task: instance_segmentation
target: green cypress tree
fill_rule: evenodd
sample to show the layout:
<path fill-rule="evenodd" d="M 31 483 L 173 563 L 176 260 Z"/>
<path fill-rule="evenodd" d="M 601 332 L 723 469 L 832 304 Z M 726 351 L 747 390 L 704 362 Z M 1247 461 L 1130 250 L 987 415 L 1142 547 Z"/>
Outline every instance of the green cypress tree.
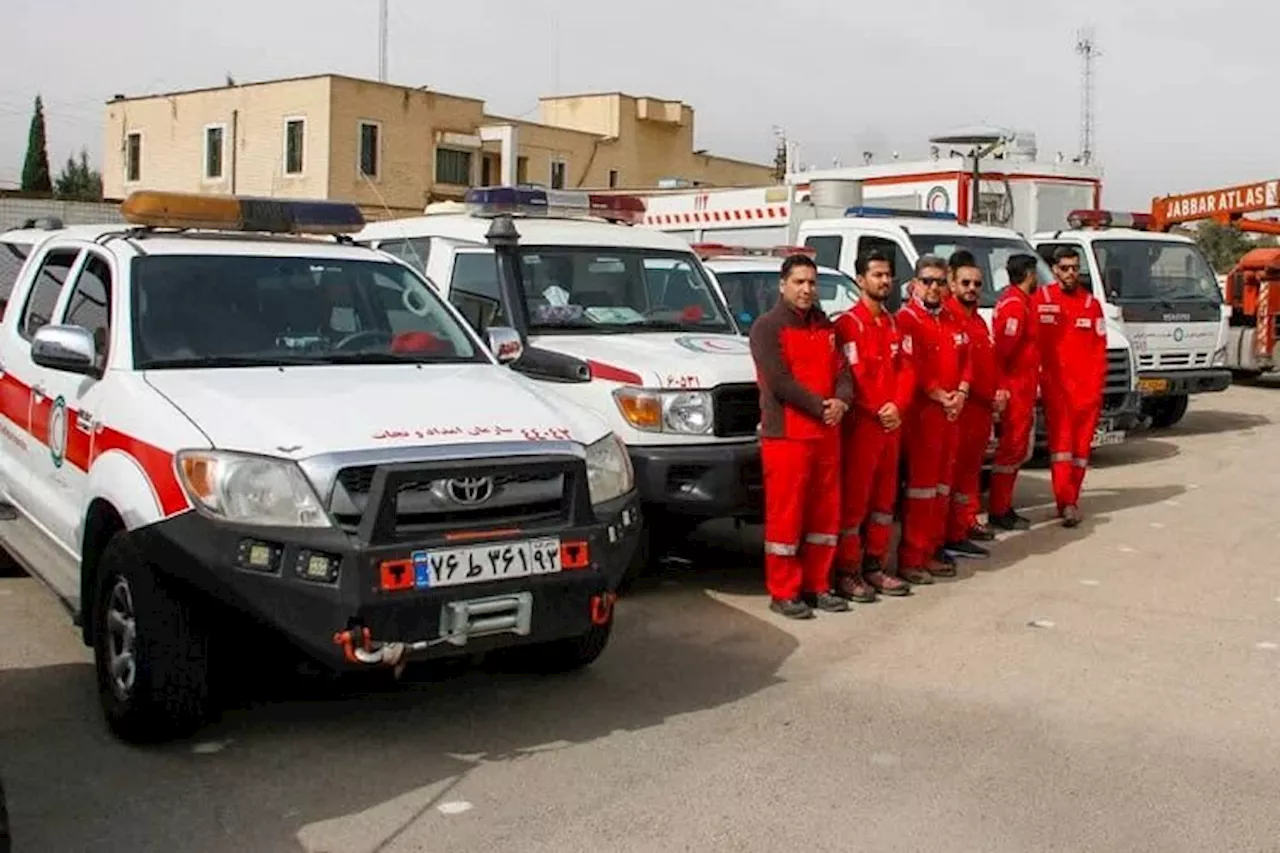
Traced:
<path fill-rule="evenodd" d="M 52 192 L 52 183 L 47 148 L 46 129 L 42 98 L 37 94 L 29 130 L 29 140 L 22 174 L 21 189 L 28 192 Z"/>

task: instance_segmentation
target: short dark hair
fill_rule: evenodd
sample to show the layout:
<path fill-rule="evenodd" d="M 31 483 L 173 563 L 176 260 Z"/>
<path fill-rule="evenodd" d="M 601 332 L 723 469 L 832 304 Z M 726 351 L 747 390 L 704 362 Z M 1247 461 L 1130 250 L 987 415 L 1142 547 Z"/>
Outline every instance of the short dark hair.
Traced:
<path fill-rule="evenodd" d="M 804 254 L 796 253 L 787 256 L 782 263 L 780 273 L 780 278 L 784 280 L 788 279 L 793 270 L 798 267 L 805 267 L 814 269 L 816 273 L 817 266 L 813 259 Z"/>
<path fill-rule="evenodd" d="M 1028 275 L 1033 273 L 1037 267 L 1037 259 L 1034 255 L 1019 253 L 1011 256 L 1006 263 L 1006 270 L 1010 284 L 1015 286 L 1025 281 Z"/>
<path fill-rule="evenodd" d="M 1066 258 L 1074 258 L 1079 259 L 1080 255 L 1079 250 L 1071 246 L 1065 245 L 1057 247 L 1053 253 L 1053 260 L 1055 264 Z"/>
<path fill-rule="evenodd" d="M 926 254 L 917 259 L 914 269 L 915 278 L 919 278 L 924 269 L 931 268 L 936 268 L 945 272 L 947 268 L 947 264 L 941 257 L 931 254 Z"/>
<path fill-rule="evenodd" d="M 889 266 L 891 275 L 894 271 L 893 257 L 880 250 L 871 250 L 858 256 L 855 261 L 855 275 L 860 276 L 865 275 L 871 262 L 881 262 L 885 263 Z"/>
<path fill-rule="evenodd" d="M 974 256 L 970 251 L 963 249 L 959 249 L 950 255 L 947 263 L 949 270 L 953 271 L 960 268 L 969 267 L 978 268 L 977 262 Z"/>

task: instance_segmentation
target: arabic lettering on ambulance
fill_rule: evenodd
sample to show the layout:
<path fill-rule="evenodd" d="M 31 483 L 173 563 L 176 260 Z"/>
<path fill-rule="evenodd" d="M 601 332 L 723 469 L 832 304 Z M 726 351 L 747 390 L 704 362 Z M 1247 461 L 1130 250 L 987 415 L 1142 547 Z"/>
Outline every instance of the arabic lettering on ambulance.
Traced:
<path fill-rule="evenodd" d="M 509 437 L 532 441 L 563 441 L 572 440 L 571 431 L 566 427 L 524 428 L 517 429 L 509 427 L 476 425 L 469 427 L 450 426 L 446 427 L 429 427 L 414 429 L 385 430 L 375 434 L 372 440 L 417 439 L 423 440 L 432 438 L 465 436 L 470 437 L 492 436 L 497 437 Z"/>
<path fill-rule="evenodd" d="M 665 386 L 670 388 L 691 389 L 696 389 L 701 387 L 700 381 L 698 377 L 694 375 L 681 375 L 669 374 L 664 377 Z"/>

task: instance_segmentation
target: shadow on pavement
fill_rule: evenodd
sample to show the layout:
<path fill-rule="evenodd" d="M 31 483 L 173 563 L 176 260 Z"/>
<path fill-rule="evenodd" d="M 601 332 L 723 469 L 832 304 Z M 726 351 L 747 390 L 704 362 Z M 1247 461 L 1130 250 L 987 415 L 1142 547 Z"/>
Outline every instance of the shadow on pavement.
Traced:
<path fill-rule="evenodd" d="M 1164 430 L 1152 431 L 1157 436 L 1184 436 L 1207 435 L 1231 432 L 1248 432 L 1260 426 L 1270 425 L 1273 420 L 1262 414 L 1234 411 L 1196 409 L 1194 399 L 1191 408 L 1180 422 L 1174 426 Z"/>
<path fill-rule="evenodd" d="M 0 670 L 0 762 L 22 851 L 253 851 L 348 850 L 350 845 L 304 846 L 297 834 L 309 825 L 376 809 L 376 817 L 355 817 L 359 850 L 378 851 L 413 820 L 432 809 L 455 781 L 475 767 L 661 724 L 671 718 L 734 702 L 779 682 L 776 672 L 798 643 L 781 629 L 691 589 L 619 601 L 619 621 L 611 645 L 593 667 L 576 675 L 542 678 L 470 670 L 452 674 L 433 671 L 424 678 L 363 695 L 317 687 L 303 694 L 273 696 L 275 702 L 228 712 L 193 741 L 150 750 L 127 747 L 113 740 L 100 720 L 91 666 L 83 664 Z"/>

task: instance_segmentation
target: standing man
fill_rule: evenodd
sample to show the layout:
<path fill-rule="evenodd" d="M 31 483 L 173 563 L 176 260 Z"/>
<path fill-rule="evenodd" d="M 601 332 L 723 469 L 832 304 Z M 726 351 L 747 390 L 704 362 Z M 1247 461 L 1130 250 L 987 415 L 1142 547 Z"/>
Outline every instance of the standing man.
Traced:
<path fill-rule="evenodd" d="M 1041 393 L 1045 410 L 1051 466 L 1052 485 L 1058 512 L 1066 527 L 1076 527 L 1081 521 L 1078 502 L 1089 459 L 1094 432 L 1101 410 L 1107 368 L 1105 320 L 1099 302 L 1079 285 L 1080 260 L 1078 250 L 1063 245 L 1054 251 L 1054 271 L 1056 282 L 1038 290 L 1035 301 L 1039 321 L 1039 339 L 1041 359 Z"/>
<path fill-rule="evenodd" d="M 951 487 L 951 496 L 944 548 L 951 556 L 985 558 L 991 553 L 973 540 L 990 541 L 995 535 L 979 519 L 982 465 L 991 436 L 993 417 L 1003 409 L 1003 398 L 997 397 L 997 378 L 994 349 L 990 329 L 977 310 L 984 276 L 973 255 L 965 250 L 958 250 L 948 260 L 951 294 L 946 307 L 954 323 L 964 331 L 968 341 L 970 385 L 968 395 L 958 421 L 956 448 Z"/>
<path fill-rule="evenodd" d="M 790 255 L 781 265 L 779 302 L 752 325 L 749 344 L 756 367 L 761 409 L 761 444 L 765 497 L 764 549 L 766 581 L 773 611 L 791 619 L 812 618 L 814 608 L 833 612 L 848 611 L 849 604 L 831 591 L 831 572 L 840 527 L 840 423 L 852 402 L 852 377 L 836 347 L 834 326 L 819 306 L 815 263 L 805 255 Z"/>
<path fill-rule="evenodd" d="M 915 394 L 903 432 L 907 479 L 898 575 L 912 584 L 931 584 L 935 576 L 954 577 L 954 559 L 942 549 L 949 503 L 958 421 L 969 391 L 966 336 L 943 309 L 943 299 L 949 283 L 945 261 L 929 254 L 917 261 L 912 300 L 898 312 L 899 328 L 912 340 L 912 360 L 915 370 Z"/>
<path fill-rule="evenodd" d="M 907 595 L 910 586 L 886 570 L 897 494 L 902 422 L 914 395 L 914 376 L 911 365 L 912 340 L 903 336 L 884 306 L 893 285 L 892 259 L 887 255 L 875 251 L 857 258 L 854 266 L 860 293 L 858 304 L 835 320 L 836 339 L 853 378 L 854 396 L 853 411 L 843 419 L 842 462 L 843 472 L 841 538 L 836 560 L 836 590 L 853 601 L 868 603 L 875 601 L 878 593 L 894 596 Z"/>
<path fill-rule="evenodd" d="M 1013 496 L 1018 470 L 1031 454 L 1040 366 L 1038 334 L 1040 324 L 1032 302 L 1038 288 L 1037 258 L 1029 254 L 1015 254 L 1005 263 L 1010 284 L 1001 293 L 994 312 L 993 326 L 999 389 L 996 396 L 1002 396 L 1008 401 L 1001 417 L 1001 429 L 992 471 L 988 506 L 990 524 L 1005 530 L 1025 530 L 1030 528 L 1030 520 L 1016 512 L 1013 506 Z"/>

